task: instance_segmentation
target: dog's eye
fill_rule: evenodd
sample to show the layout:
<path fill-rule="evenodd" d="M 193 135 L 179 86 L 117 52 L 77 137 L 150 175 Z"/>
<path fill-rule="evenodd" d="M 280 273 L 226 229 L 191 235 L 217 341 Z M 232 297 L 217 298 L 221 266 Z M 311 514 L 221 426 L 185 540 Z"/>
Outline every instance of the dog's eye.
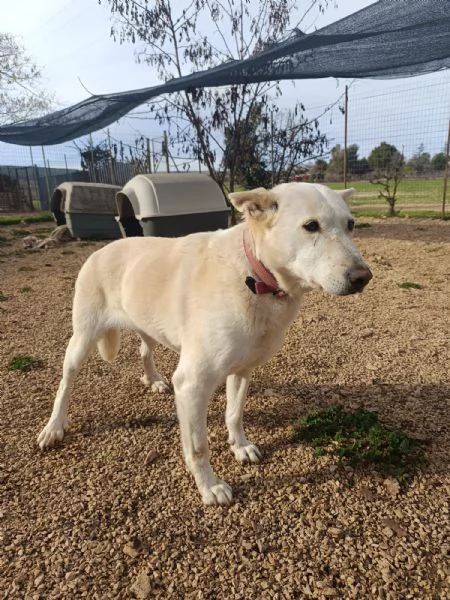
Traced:
<path fill-rule="evenodd" d="M 320 230 L 320 226 L 318 221 L 316 220 L 312 220 L 308 222 L 304 224 L 303 223 L 303 228 L 307 231 L 313 233 L 313 232 L 317 232 Z"/>
<path fill-rule="evenodd" d="M 348 222 L 348 229 L 351 233 L 354 229 L 355 225 L 355 221 L 351 219 Z"/>

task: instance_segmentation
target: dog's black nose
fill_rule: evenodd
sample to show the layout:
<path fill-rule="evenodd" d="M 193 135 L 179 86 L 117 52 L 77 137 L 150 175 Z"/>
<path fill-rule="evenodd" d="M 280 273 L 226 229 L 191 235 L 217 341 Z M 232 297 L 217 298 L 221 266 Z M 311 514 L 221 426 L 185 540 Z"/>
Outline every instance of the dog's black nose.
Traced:
<path fill-rule="evenodd" d="M 369 268 L 365 267 L 353 267 L 348 272 L 348 279 L 351 285 L 352 291 L 358 292 L 363 290 L 363 289 L 373 277 L 373 276 Z"/>

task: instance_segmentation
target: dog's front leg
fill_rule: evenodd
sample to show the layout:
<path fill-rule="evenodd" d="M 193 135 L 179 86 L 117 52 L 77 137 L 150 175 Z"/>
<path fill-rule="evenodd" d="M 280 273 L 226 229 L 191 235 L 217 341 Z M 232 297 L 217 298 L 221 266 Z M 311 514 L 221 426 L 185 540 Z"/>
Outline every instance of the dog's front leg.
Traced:
<path fill-rule="evenodd" d="M 218 383 L 209 376 L 204 374 L 200 374 L 192 365 L 183 367 L 179 366 L 173 376 L 173 380 L 178 417 L 180 425 L 183 452 L 186 464 L 194 478 L 204 503 L 208 505 L 229 505 L 232 500 L 232 490 L 227 484 L 216 477 L 210 464 L 209 451 L 207 436 L 207 409 L 208 401 Z"/>
<path fill-rule="evenodd" d="M 262 456 L 259 448 L 247 440 L 243 426 L 243 410 L 250 379 L 250 373 L 240 374 L 241 375 L 233 374 L 228 376 L 226 382 L 227 405 L 226 408 L 226 423 L 229 434 L 229 444 L 238 462 L 243 463 L 260 463 Z"/>

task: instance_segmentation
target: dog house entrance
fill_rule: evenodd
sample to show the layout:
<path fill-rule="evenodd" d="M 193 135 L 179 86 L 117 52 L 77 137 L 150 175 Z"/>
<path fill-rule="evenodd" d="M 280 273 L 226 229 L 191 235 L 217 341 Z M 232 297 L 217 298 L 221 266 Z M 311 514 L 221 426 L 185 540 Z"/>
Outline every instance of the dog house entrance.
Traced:
<path fill-rule="evenodd" d="M 132 205 L 128 197 L 123 192 L 119 192 L 116 197 L 118 213 L 118 222 L 125 233 L 125 237 L 132 237 L 143 236 L 143 231 L 140 223 L 136 216 Z"/>
<path fill-rule="evenodd" d="M 65 197 L 65 192 L 57 188 L 56 188 L 52 194 L 51 203 L 51 210 L 54 216 L 57 226 L 66 225 L 66 220 L 64 203 Z"/>

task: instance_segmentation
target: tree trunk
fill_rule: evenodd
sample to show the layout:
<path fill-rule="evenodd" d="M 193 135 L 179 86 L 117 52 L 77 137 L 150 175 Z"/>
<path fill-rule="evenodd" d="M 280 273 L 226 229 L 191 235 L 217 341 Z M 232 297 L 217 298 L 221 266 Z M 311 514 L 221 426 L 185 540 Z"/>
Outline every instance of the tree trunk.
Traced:
<path fill-rule="evenodd" d="M 389 205 L 388 216 L 391 217 L 396 216 L 397 213 L 395 209 L 396 198 L 394 197 L 388 197 L 387 200 Z"/>

